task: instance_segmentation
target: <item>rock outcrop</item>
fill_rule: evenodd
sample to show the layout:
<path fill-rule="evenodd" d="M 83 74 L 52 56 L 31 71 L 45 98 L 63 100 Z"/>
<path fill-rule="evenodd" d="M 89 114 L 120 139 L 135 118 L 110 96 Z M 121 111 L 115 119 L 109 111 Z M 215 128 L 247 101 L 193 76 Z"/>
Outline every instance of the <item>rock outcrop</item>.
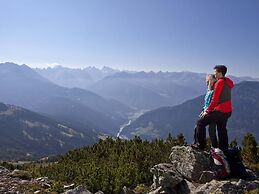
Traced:
<path fill-rule="evenodd" d="M 195 193 L 199 194 L 216 193 L 243 193 L 247 191 L 259 188 L 259 177 L 254 173 L 252 171 L 248 170 L 250 177 L 246 180 L 232 178 L 227 180 L 216 180 L 212 171 L 209 159 L 209 155 L 208 153 L 196 150 L 188 146 L 174 146 L 170 155 L 170 159 L 171 163 L 167 164 L 159 164 L 154 166 L 150 171 L 153 175 L 153 183 L 151 187 L 149 194 L 157 194 L 161 193 L 170 194 L 182 194 Z"/>

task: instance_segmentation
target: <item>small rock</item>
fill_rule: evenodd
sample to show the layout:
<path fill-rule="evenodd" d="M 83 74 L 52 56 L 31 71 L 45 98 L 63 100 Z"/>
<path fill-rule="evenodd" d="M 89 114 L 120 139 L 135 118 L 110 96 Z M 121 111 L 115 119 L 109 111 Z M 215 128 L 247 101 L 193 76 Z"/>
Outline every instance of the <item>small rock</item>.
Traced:
<path fill-rule="evenodd" d="M 0 174 L 5 173 L 9 173 L 10 171 L 4 167 L 0 166 Z"/>
<path fill-rule="evenodd" d="M 69 190 L 63 193 L 66 194 L 93 194 L 89 191 L 88 191 L 86 187 L 81 185 L 79 186 L 74 189 Z"/>
<path fill-rule="evenodd" d="M 125 186 L 123 188 L 123 194 L 134 194 L 136 193 Z"/>
<path fill-rule="evenodd" d="M 37 181 L 49 183 L 50 182 L 48 178 L 49 177 L 40 177 L 35 180 Z"/>
<path fill-rule="evenodd" d="M 47 189 L 51 187 L 51 185 L 47 183 L 42 183 L 41 186 L 45 189 Z"/>
<path fill-rule="evenodd" d="M 73 183 L 69 185 L 64 185 L 63 189 L 64 188 L 65 189 L 70 189 L 74 187 L 76 185 Z"/>
<path fill-rule="evenodd" d="M 104 194 L 104 192 L 100 191 L 99 191 L 94 194 Z"/>
<path fill-rule="evenodd" d="M 247 175 L 248 175 L 247 179 L 252 180 L 254 180 L 259 179 L 259 177 L 256 173 L 249 169 L 246 169 Z"/>
<path fill-rule="evenodd" d="M 203 171 L 199 179 L 200 184 L 201 183 L 204 183 L 209 182 L 215 178 L 215 176 L 214 172 L 210 171 Z"/>

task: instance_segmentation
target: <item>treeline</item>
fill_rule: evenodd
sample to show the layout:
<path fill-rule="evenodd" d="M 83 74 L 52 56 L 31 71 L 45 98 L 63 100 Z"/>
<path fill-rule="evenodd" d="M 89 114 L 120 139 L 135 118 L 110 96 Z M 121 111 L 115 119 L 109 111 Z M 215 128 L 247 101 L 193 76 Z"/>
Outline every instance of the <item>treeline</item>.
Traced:
<path fill-rule="evenodd" d="M 25 167 L 32 172 L 35 177 L 46 176 L 55 181 L 54 189 L 59 192 L 61 192 L 64 184 L 74 183 L 77 185 L 86 185 L 89 190 L 93 192 L 100 190 L 106 193 L 121 193 L 123 186 L 129 187 L 133 189 L 140 184 L 150 186 L 152 183 L 152 175 L 150 172 L 150 168 L 159 163 L 169 163 L 169 157 L 172 147 L 178 145 L 185 145 L 186 143 L 183 135 L 181 134 L 174 138 L 169 134 L 166 139 L 156 139 L 151 141 L 141 140 L 138 136 L 131 140 L 113 139 L 110 137 L 104 140 L 99 140 L 99 142 L 93 145 L 70 151 L 65 155 L 59 157 L 56 163 L 48 164 L 33 164 Z M 259 151 L 257 143 L 252 134 L 247 134 L 242 141 L 242 156 L 244 162 L 248 167 L 259 170 Z M 236 139 L 230 143 L 230 146 L 237 146 Z M 208 149 L 209 147 L 209 140 L 208 142 Z"/>
<path fill-rule="evenodd" d="M 242 149 L 241 151 L 243 163 L 249 168 L 256 171 L 259 171 L 259 147 L 258 143 L 257 143 L 255 138 L 252 134 L 248 133 L 244 136 L 244 137 L 242 141 Z M 236 144 L 237 143 L 234 143 L 234 147 Z M 236 142 L 235 139 L 234 142 Z"/>
<path fill-rule="evenodd" d="M 169 163 L 169 157 L 172 147 L 176 145 L 182 145 L 186 144 L 183 134 L 179 134 L 175 139 L 170 134 L 165 140 L 161 139 L 157 139 L 150 141 L 144 141 L 137 137 L 131 140 L 113 139 L 110 137 L 104 140 L 100 140 L 96 144 L 71 151 L 65 155 L 59 157 L 57 163 L 49 165 L 39 165 L 37 164 L 31 165 L 26 169 L 31 171 L 35 177 L 46 176 L 50 179 L 56 181 L 56 191 L 62 192 L 63 184 L 73 183 L 80 185 L 86 185 L 89 190 L 93 192 L 100 190 L 106 193 L 121 193 L 123 186 L 134 188 L 140 184 L 151 185 L 153 178 L 150 172 L 150 168 L 159 163 Z M 58 187 L 59 184 L 62 187 Z"/>

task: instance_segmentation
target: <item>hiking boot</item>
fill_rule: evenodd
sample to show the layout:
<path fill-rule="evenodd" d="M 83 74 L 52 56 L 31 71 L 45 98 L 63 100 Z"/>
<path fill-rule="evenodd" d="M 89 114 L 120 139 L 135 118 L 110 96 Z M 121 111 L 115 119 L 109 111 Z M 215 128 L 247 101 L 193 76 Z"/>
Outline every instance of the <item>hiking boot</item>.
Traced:
<path fill-rule="evenodd" d="M 195 144 L 191 144 L 191 146 L 193 149 L 200 150 L 204 150 L 206 148 L 202 147 L 199 143 L 193 143 Z"/>
<path fill-rule="evenodd" d="M 200 145 L 197 143 L 193 143 L 195 144 L 191 144 L 191 147 L 194 149 L 200 149 Z"/>

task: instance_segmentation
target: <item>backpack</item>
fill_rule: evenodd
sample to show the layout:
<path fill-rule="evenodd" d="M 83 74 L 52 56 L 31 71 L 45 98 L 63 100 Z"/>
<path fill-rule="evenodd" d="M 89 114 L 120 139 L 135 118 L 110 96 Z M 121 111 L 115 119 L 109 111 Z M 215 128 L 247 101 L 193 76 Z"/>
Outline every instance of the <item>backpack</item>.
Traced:
<path fill-rule="evenodd" d="M 242 162 L 241 156 L 241 152 L 240 148 L 235 147 L 228 149 L 228 150 L 227 154 L 226 154 L 228 162 L 230 167 L 230 172 L 231 170 L 230 176 L 234 178 L 239 178 L 244 179 L 248 177 L 248 174 L 245 167 Z"/>
<path fill-rule="evenodd" d="M 230 167 L 227 158 L 223 152 L 223 151 L 218 148 L 211 148 L 211 156 L 213 163 L 213 170 L 216 178 L 219 179 L 223 179 L 227 178 L 230 174 Z"/>

